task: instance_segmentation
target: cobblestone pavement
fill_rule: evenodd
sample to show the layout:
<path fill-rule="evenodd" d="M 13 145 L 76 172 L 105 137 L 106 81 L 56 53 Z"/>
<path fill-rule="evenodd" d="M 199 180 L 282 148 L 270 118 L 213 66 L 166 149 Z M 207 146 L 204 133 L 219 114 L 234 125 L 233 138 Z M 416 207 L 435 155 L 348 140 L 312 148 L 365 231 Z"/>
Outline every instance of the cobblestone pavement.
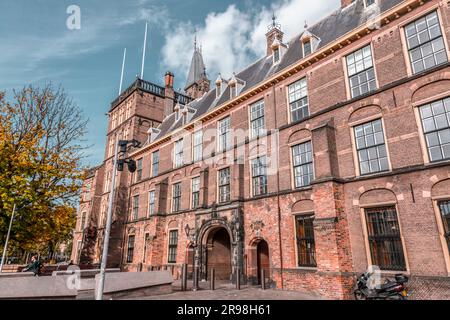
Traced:
<path fill-rule="evenodd" d="M 192 291 L 190 286 L 188 283 L 188 291 L 181 291 L 180 288 L 179 283 L 174 283 L 174 293 L 162 295 L 140 298 L 143 300 L 321 300 L 326 299 L 316 295 L 300 292 L 271 289 L 263 290 L 259 287 L 247 286 L 242 286 L 240 290 L 236 290 L 234 286 L 229 284 L 218 284 L 216 290 L 212 291 L 207 289 L 209 286 L 208 282 L 200 284 L 200 290 L 196 291 Z"/>

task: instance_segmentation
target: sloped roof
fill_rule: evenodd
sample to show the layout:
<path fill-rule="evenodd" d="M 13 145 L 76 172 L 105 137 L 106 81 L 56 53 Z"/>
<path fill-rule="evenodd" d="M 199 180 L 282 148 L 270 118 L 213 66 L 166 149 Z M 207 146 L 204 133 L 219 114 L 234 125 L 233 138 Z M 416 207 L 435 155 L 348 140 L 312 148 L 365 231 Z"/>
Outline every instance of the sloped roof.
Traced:
<path fill-rule="evenodd" d="M 365 9 L 363 0 L 357 0 L 347 7 L 338 9 L 312 26 L 307 30 L 321 40 L 317 49 L 318 50 L 367 22 L 371 17 Z M 288 42 L 288 48 L 278 64 L 273 65 L 273 61 L 272 56 L 266 56 L 258 60 L 235 75 L 245 82 L 245 86 L 241 88 L 241 92 L 245 91 L 255 86 L 276 73 L 292 65 L 303 58 L 301 43 L 300 39 L 304 31 L 302 31 Z M 202 97 L 188 104 L 193 108 L 197 111 L 191 120 L 191 122 L 220 105 L 230 100 L 230 92 L 228 86 L 221 95 L 217 99 L 215 89 L 211 90 Z M 203 59 L 200 53 L 196 47 L 194 54 L 188 76 L 187 86 L 191 84 L 202 75 L 204 68 Z M 174 123 L 175 117 L 168 116 L 160 126 L 161 131 L 157 138 L 162 137 L 176 128 L 181 126 L 180 122 Z M 406 0 L 380 0 L 380 14 Z M 299 25 L 299 29 L 304 27 Z"/>

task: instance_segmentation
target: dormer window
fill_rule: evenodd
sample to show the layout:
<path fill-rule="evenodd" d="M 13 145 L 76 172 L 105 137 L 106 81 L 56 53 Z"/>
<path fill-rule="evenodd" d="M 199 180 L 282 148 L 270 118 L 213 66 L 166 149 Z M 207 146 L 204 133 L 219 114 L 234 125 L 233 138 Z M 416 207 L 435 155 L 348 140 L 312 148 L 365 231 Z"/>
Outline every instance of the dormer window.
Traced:
<path fill-rule="evenodd" d="M 215 82 L 216 86 L 216 98 L 219 98 L 222 94 L 226 87 L 227 82 L 222 78 L 220 72 L 218 76 L 218 77 Z"/>
<path fill-rule="evenodd" d="M 274 63 L 275 63 L 279 62 L 280 58 L 280 52 L 279 48 L 275 48 L 273 51 L 273 55 Z"/>
<path fill-rule="evenodd" d="M 318 47 L 320 43 L 320 39 L 319 38 L 315 36 L 307 30 L 305 30 L 300 40 L 301 40 L 303 51 L 303 57 L 305 57 L 313 53 Z"/>
<path fill-rule="evenodd" d="M 375 0 L 364 0 L 365 2 L 365 6 L 366 8 L 374 4 L 376 4 L 377 1 Z"/>
<path fill-rule="evenodd" d="M 181 108 L 180 103 L 179 105 L 178 101 L 174 108 L 175 116 L 175 121 L 178 121 L 179 117 L 180 119 Z"/>
<path fill-rule="evenodd" d="M 230 98 L 232 99 L 236 97 L 240 92 L 240 91 L 245 85 L 245 81 L 241 80 L 242 79 L 237 78 L 235 73 L 233 73 L 233 75 L 231 79 L 230 79 L 228 83 L 230 90 Z"/>
<path fill-rule="evenodd" d="M 309 40 L 303 43 L 303 55 L 306 56 L 312 53 L 311 41 Z"/>
<path fill-rule="evenodd" d="M 220 83 L 218 84 L 216 84 L 216 97 L 218 98 L 221 94 L 221 86 L 222 84 Z"/>
<path fill-rule="evenodd" d="M 160 133 L 161 132 L 160 129 L 155 128 L 151 127 L 147 132 L 149 136 L 148 136 L 150 144 L 152 142 L 153 142 Z"/>
<path fill-rule="evenodd" d="M 232 99 L 236 97 L 237 95 L 237 87 L 236 83 L 232 85 L 230 83 L 230 98 Z"/>
<path fill-rule="evenodd" d="M 278 38 L 275 38 L 271 46 L 272 51 L 273 63 L 275 64 L 279 62 L 280 62 L 281 59 L 287 48 L 287 46 L 281 42 Z"/>

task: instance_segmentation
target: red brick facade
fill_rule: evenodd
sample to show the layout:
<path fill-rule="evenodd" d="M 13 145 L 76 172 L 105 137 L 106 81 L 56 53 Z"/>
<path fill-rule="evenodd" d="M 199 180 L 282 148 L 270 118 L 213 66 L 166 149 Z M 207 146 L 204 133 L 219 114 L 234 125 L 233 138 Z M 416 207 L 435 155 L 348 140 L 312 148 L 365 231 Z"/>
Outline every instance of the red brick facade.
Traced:
<path fill-rule="evenodd" d="M 247 137 L 240 145 L 245 151 L 242 159 L 237 146 L 227 151 L 233 161 L 223 164 L 223 154 L 216 151 L 217 137 L 203 138 L 203 161 L 193 163 L 191 143 L 185 143 L 184 166 L 173 168 L 174 140 L 170 135 L 181 131 L 181 127 L 151 141 L 148 131 L 150 127 L 161 129 L 174 109 L 173 90 L 167 88 L 162 96 L 136 88 L 122 96 L 110 112 L 108 140 L 113 139 L 116 131 L 123 140 L 124 128 L 130 130 L 126 139 L 137 139 L 145 144 L 127 154 L 135 160 L 142 159 L 142 176 L 140 181 L 126 170 L 118 174 L 112 233 L 108 261 L 111 266 L 118 265 L 124 270 L 134 271 L 172 265 L 175 278 L 179 276 L 181 263 L 187 263 L 190 271 L 197 265 L 202 278 L 208 277 L 211 266 L 220 271 L 220 277 L 234 278 L 238 269 L 245 280 L 256 283 L 264 256 L 258 245 L 265 241 L 268 246 L 269 260 L 268 277 L 277 288 L 311 291 L 333 298 L 351 298 L 355 277 L 373 263 L 370 249 L 365 208 L 395 207 L 406 270 L 401 271 L 411 276 L 412 296 L 418 298 L 450 298 L 450 266 L 449 249 L 444 236 L 444 224 L 438 205 L 439 201 L 450 200 L 450 159 L 430 161 L 418 110 L 420 106 L 450 96 L 450 66 L 448 62 L 413 76 L 404 37 L 405 25 L 437 9 L 448 58 L 450 37 L 450 6 L 448 1 L 429 1 L 404 1 L 383 13 L 380 28 L 369 32 L 363 27 L 357 29 L 295 64 L 280 71 L 272 77 L 198 118 L 204 132 L 210 129 L 217 131 L 218 121 L 229 116 L 232 129 L 249 130 L 249 106 L 263 98 L 265 128 L 272 131 L 264 142 Z M 84 240 L 81 261 L 99 263 L 104 216 L 109 192 L 105 185 L 108 173 L 112 171 L 112 160 L 108 142 L 105 161 L 85 183 L 91 185 L 91 200 L 81 202 L 79 220 L 83 211 L 88 213 L 88 225 L 93 228 L 91 240 L 87 231 L 75 232 L 73 257 L 76 261 L 78 240 Z M 360 172 L 354 132 L 354 127 L 381 118 L 390 169 L 364 176 Z M 351 98 L 345 57 L 369 43 L 371 47 L 378 89 L 361 97 Z M 314 213 L 313 223 L 316 267 L 299 267 L 295 216 Z M 295 188 L 291 147 L 310 140 L 313 152 L 314 180 L 305 187 Z M 256 151 L 262 144 L 266 155 L 278 158 L 276 169 L 267 174 L 267 193 L 254 196 L 251 164 Z M 310 115 L 299 122 L 291 122 L 288 101 L 288 86 L 306 76 Z M 218 177 L 220 169 L 230 167 L 230 200 L 219 204 Z M 199 207 L 192 210 L 192 180 L 200 176 Z M 181 182 L 180 210 L 173 213 L 173 186 Z M 130 106 L 129 117 L 112 127 L 112 118 Z M 152 178 L 152 154 L 159 150 L 159 173 Z M 154 214 L 149 214 L 149 191 L 155 191 Z M 169 235 L 171 230 L 178 230 L 176 245 L 171 248 Z M 183 126 L 189 137 L 194 131 L 193 121 Z M 170 249 L 176 253 L 176 262 L 168 263 Z M 135 235 L 134 248 L 128 248 L 129 235 Z M 139 208 L 134 212 L 134 197 L 139 195 Z M 441 288 L 437 295 L 427 288 L 434 286 Z M 132 261 L 126 262 L 130 250 L 133 254 Z M 383 271 L 387 276 L 395 271 Z"/>

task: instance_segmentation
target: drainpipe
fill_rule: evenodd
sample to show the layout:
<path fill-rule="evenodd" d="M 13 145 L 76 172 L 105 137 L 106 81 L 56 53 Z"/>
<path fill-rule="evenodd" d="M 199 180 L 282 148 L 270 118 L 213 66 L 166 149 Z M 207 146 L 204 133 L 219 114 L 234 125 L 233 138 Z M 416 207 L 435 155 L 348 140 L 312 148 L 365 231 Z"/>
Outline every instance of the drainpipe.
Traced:
<path fill-rule="evenodd" d="M 280 197 L 280 183 L 279 170 L 277 170 L 277 203 L 278 225 L 279 241 L 280 263 L 280 275 L 281 287 L 282 291 L 284 289 L 283 270 L 283 257 L 282 242 L 281 221 Z M 274 118 L 275 128 L 277 128 L 277 120 L 276 101 L 276 97 L 275 84 L 273 84 L 272 89 L 273 100 L 273 104 Z M 278 169 L 279 167 L 279 162 L 278 164 Z"/>

